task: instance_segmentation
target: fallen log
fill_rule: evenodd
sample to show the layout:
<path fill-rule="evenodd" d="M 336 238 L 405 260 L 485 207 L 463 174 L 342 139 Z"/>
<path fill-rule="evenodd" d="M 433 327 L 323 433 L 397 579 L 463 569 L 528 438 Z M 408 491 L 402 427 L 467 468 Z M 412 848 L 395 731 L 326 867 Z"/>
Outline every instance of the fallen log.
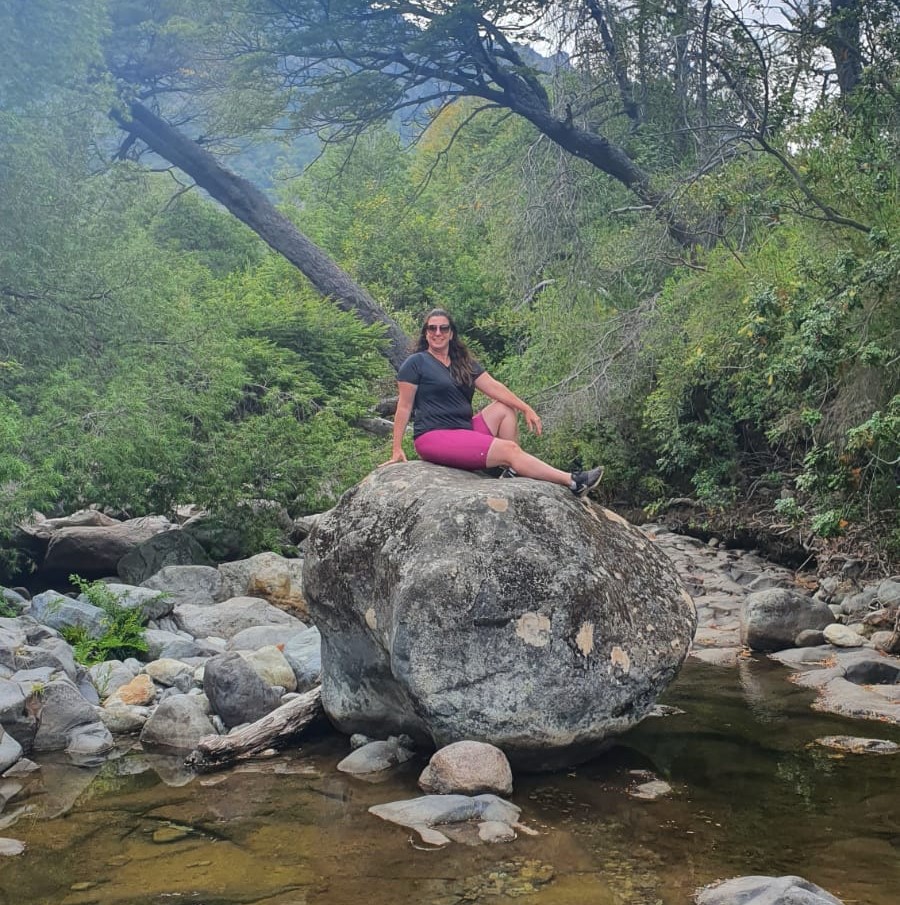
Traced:
<path fill-rule="evenodd" d="M 236 762 L 262 756 L 286 745 L 307 727 L 322 711 L 320 698 L 321 688 L 317 686 L 284 704 L 260 719 L 228 735 L 214 735 L 203 737 L 185 761 L 186 766 L 199 771 L 210 771 L 227 767 Z"/>

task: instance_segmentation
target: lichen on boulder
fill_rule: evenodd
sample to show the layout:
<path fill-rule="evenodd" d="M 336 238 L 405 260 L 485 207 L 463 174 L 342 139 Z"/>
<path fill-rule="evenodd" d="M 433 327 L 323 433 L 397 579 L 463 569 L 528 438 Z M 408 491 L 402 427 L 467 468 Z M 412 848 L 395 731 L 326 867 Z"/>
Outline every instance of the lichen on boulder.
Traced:
<path fill-rule="evenodd" d="M 610 739 L 641 720 L 674 677 L 687 654 L 696 625 L 695 610 L 669 559 L 639 530 L 609 510 L 577 498 L 563 487 L 524 479 L 498 481 L 476 474 L 416 462 L 381 468 L 343 496 L 336 508 L 319 519 L 310 537 L 304 569 L 304 593 L 322 637 L 323 705 L 340 730 L 377 736 L 404 733 L 439 747 L 468 738 L 500 746 L 515 767 L 549 769 L 589 759 Z"/>

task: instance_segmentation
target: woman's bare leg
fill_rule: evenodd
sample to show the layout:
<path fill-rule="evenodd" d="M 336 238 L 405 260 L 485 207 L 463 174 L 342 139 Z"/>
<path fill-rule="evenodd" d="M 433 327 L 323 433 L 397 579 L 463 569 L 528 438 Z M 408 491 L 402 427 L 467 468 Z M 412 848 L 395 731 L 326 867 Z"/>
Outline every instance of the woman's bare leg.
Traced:
<path fill-rule="evenodd" d="M 572 475 L 553 467 L 534 456 L 525 452 L 514 441 L 498 438 L 490 445 L 485 463 L 488 468 L 500 466 L 506 466 L 514 469 L 519 476 L 556 483 L 568 487 L 572 487 Z"/>
<path fill-rule="evenodd" d="M 518 421 L 517 412 L 509 406 L 503 403 L 494 401 L 481 410 L 480 413 L 492 434 L 498 438 L 518 442 Z"/>

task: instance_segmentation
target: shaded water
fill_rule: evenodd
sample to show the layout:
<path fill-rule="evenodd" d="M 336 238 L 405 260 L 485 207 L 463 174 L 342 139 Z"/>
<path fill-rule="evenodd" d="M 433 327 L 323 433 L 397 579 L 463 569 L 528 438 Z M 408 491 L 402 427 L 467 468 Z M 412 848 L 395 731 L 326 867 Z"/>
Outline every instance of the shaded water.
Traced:
<path fill-rule="evenodd" d="M 522 820 L 541 834 L 494 846 L 455 845 L 429 852 L 412 845 L 409 832 L 365 813 L 368 805 L 417 796 L 418 762 L 380 784 L 338 775 L 333 765 L 348 752 L 345 738 L 330 736 L 273 759 L 205 777 L 182 773 L 176 760 L 132 752 L 94 772 L 44 762 L 43 792 L 21 801 L 33 811 L 0 833 L 28 843 L 25 855 L 0 860 L 1 905 L 60 905 L 177 903 L 287 905 L 521 903 L 551 905 L 687 905 L 695 888 L 718 878 L 749 874 L 799 874 L 821 885 L 848 904 L 895 905 L 900 885 L 900 756 L 838 756 L 809 742 L 818 736 L 844 734 L 900 740 L 900 729 L 879 723 L 852 721 L 812 712 L 809 693 L 786 683 L 785 671 L 766 662 L 746 661 L 735 671 L 689 662 L 663 701 L 685 710 L 685 714 L 645 720 L 604 757 L 568 773 L 517 777 L 513 801 L 523 809 Z M 675 787 L 672 797 L 651 803 L 626 794 L 637 781 L 629 770 L 651 770 Z"/>

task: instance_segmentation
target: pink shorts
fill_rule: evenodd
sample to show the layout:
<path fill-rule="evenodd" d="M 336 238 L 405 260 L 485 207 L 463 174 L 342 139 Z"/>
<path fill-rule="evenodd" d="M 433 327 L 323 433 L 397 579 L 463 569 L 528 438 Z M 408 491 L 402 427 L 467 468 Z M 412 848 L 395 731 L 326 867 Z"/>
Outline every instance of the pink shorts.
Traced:
<path fill-rule="evenodd" d="M 414 441 L 416 451 L 420 458 L 428 462 L 461 469 L 472 470 L 485 468 L 488 451 L 495 438 L 491 433 L 481 413 L 472 418 L 472 429 L 433 430 L 423 434 Z"/>

